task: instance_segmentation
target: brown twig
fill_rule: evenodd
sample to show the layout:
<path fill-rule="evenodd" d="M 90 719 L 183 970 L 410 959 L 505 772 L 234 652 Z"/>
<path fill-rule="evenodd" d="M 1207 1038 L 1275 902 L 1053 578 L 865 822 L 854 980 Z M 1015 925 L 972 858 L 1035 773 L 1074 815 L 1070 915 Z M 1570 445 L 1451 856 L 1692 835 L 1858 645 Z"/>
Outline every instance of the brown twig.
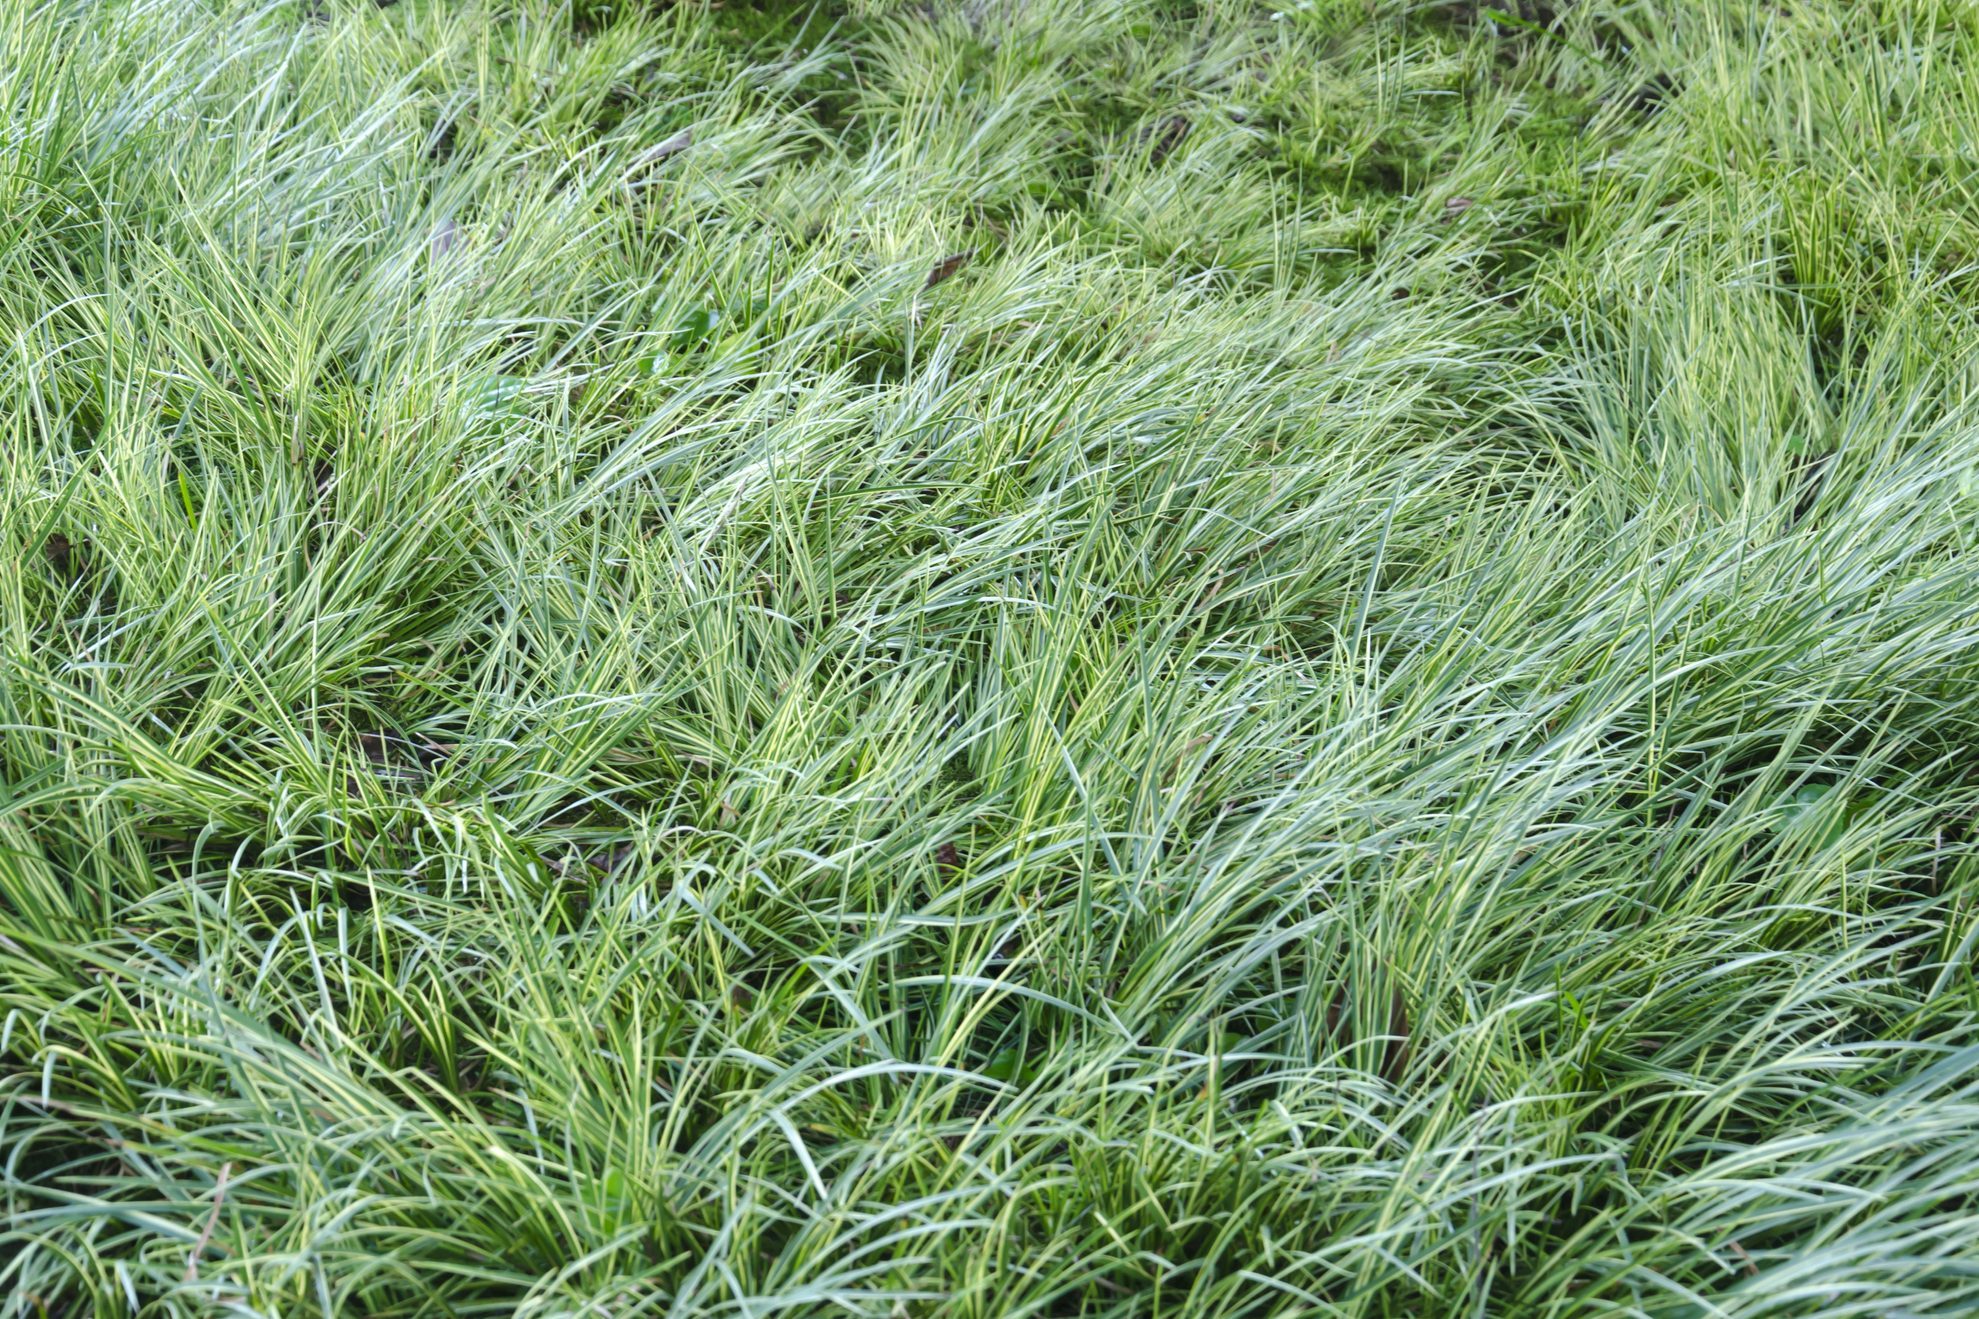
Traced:
<path fill-rule="evenodd" d="M 217 1177 L 211 1210 L 204 1226 L 190 1253 L 185 1278 L 186 1283 L 196 1281 L 198 1277 L 198 1266 L 200 1255 L 209 1243 L 223 1205 L 226 1189 L 232 1166 L 230 1161 L 222 1164 Z"/>

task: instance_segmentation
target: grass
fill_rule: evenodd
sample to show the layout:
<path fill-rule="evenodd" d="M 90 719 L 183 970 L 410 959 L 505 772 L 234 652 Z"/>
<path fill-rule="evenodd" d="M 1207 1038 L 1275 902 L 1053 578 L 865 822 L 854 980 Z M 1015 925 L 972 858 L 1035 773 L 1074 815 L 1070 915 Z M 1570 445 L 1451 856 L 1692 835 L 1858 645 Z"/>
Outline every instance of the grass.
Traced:
<path fill-rule="evenodd" d="M 1979 1307 L 1979 572 L 1979 12 L 1954 0 L 1589 0 L 1585 3 L 1167 0 L 765 6 L 526 0 L 16 0 L 0 23 L 0 1315 L 1953 1315 Z"/>

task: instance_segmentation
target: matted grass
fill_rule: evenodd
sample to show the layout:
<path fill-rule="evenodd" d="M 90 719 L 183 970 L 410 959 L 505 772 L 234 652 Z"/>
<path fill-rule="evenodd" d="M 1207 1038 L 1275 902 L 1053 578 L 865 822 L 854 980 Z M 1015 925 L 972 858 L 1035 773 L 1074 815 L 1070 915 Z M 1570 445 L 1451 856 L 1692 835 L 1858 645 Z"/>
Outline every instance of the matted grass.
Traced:
<path fill-rule="evenodd" d="M 804 8 L 460 0 L 10 0 L 0 22 L 0 1232 L 0 1315 L 1953 1315 L 1979 1308 L 1979 774 L 1979 10 L 1956 0 L 1464 2 L 1032 0 Z"/>

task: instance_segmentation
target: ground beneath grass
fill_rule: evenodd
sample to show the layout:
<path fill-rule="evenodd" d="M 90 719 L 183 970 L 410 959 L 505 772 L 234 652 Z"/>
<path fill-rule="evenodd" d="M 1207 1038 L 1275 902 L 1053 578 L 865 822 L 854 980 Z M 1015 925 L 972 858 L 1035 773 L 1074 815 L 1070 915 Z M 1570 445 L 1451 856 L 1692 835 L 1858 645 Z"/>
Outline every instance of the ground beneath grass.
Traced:
<path fill-rule="evenodd" d="M 0 9 L 0 1254 L 0 1315 L 1472 1316 L 1957 1315 L 1979 1308 L 1979 169 L 1979 10 L 1954 0 L 1296 0 L 981 0 L 803 6 L 575 0 L 16 0 Z"/>

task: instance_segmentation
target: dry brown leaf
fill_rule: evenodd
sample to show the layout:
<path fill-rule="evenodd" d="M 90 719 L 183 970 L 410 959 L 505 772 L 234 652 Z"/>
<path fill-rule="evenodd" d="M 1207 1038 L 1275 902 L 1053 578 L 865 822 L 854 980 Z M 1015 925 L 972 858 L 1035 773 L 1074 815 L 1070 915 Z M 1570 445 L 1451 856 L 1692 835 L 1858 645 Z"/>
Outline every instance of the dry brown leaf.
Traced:
<path fill-rule="evenodd" d="M 975 252 L 971 249 L 955 253 L 944 258 L 931 269 L 924 283 L 924 289 L 931 289 L 952 277 L 972 259 Z"/>
<path fill-rule="evenodd" d="M 682 130 L 648 150 L 639 157 L 637 163 L 643 167 L 658 164 L 688 149 L 693 143 L 693 136 L 691 127 Z"/>
<path fill-rule="evenodd" d="M 1154 144 L 1150 152 L 1150 163 L 1159 166 L 1186 139 L 1192 128 L 1191 121 L 1186 117 L 1178 114 L 1168 118 L 1155 136 Z"/>

